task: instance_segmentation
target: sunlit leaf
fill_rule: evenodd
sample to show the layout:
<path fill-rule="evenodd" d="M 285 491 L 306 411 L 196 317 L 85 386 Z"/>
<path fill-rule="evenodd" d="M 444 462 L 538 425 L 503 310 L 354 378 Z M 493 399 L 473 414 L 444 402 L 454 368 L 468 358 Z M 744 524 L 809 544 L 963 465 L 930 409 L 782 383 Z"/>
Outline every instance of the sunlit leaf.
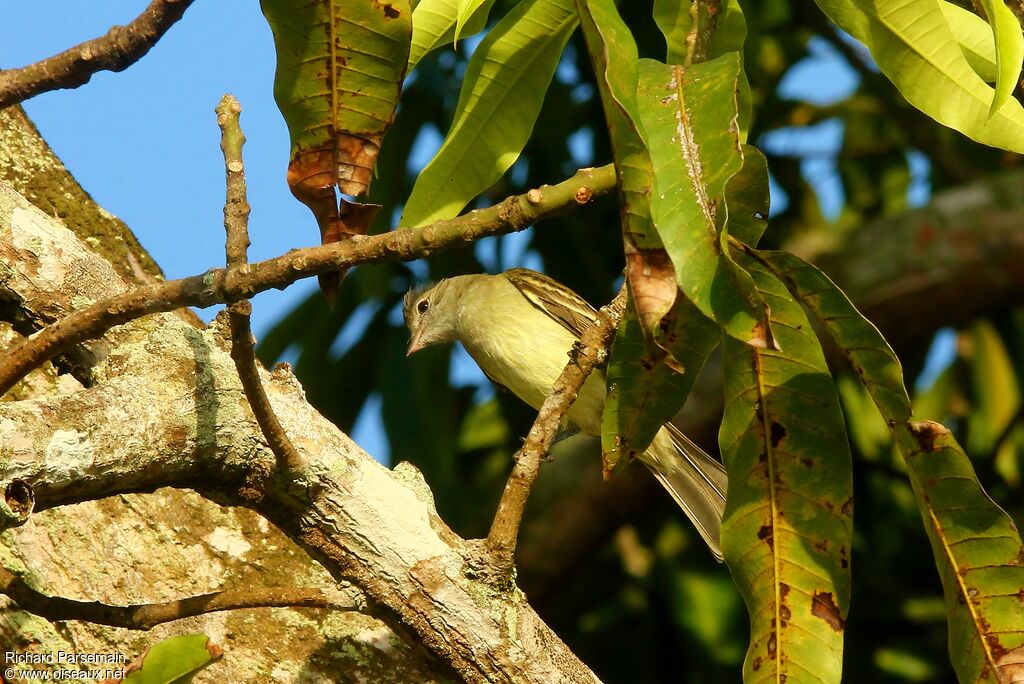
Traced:
<path fill-rule="evenodd" d="M 767 307 L 749 275 L 733 261 L 722 243 L 728 212 L 724 196 L 727 181 L 741 169 L 743 159 L 736 127 L 736 104 L 735 91 L 739 65 L 737 56 L 733 53 L 689 67 L 669 66 L 650 60 L 641 60 L 638 106 L 654 172 L 654 183 L 650 201 L 652 219 L 673 263 L 679 287 L 703 314 L 717 321 L 730 336 L 749 344 L 762 347 L 774 347 Z"/>
<path fill-rule="evenodd" d="M 841 682 L 844 625 L 849 604 L 852 530 L 852 464 L 837 396 L 820 345 L 803 311 L 783 285 L 759 263 L 745 263 L 763 296 L 771 303 L 771 314 L 782 351 L 758 349 L 725 336 L 723 347 L 725 409 L 719 440 L 729 477 L 729 489 L 722 533 L 722 551 L 747 605 L 751 623 L 751 638 L 744 665 L 745 683 L 793 681 Z"/>
<path fill-rule="evenodd" d="M 981 0 L 981 4 L 989 20 L 995 41 L 997 70 L 995 92 L 990 108 L 990 115 L 997 110 L 1011 97 L 1021 73 L 1022 63 L 1024 63 L 1024 35 L 1019 21 L 1003 0 Z"/>
<path fill-rule="evenodd" d="M 456 27 L 459 17 L 460 4 L 465 0 L 420 0 L 413 11 L 413 26 L 410 51 L 407 70 L 411 71 L 426 54 L 440 47 L 453 44 L 456 38 Z M 458 34 L 460 40 L 479 32 L 485 27 L 490 10 L 495 0 L 471 1 L 472 12 L 464 19 Z"/>
<path fill-rule="evenodd" d="M 1017 152 L 1024 152 L 1024 107 L 1015 99 L 1009 98 L 993 112 L 989 111 L 996 93 L 971 67 L 953 34 L 943 11 L 935 0 L 908 0 L 896 3 L 881 3 L 869 0 L 816 0 L 818 6 L 842 28 L 867 46 L 880 69 L 896 86 L 907 101 L 937 121 L 981 143 Z"/>
<path fill-rule="evenodd" d="M 712 59 L 730 52 L 737 52 L 742 63 L 738 83 L 738 122 L 741 140 L 745 142 L 752 115 L 752 99 L 750 87 L 743 67 L 743 47 L 747 32 L 746 22 L 738 0 L 726 0 L 718 11 L 714 24 L 714 30 L 708 43 L 707 52 L 702 61 Z M 699 15 L 699 22 L 703 26 L 711 22 L 706 10 L 708 3 L 693 3 L 674 0 L 655 0 L 653 14 L 656 23 L 666 39 L 667 49 L 666 63 L 681 65 L 687 64 L 688 46 L 687 40 L 692 24 L 692 12 L 695 8 Z"/>
<path fill-rule="evenodd" d="M 222 656 L 223 650 L 211 642 L 205 634 L 191 634 L 170 637 L 152 646 L 126 669 L 127 675 L 124 679 L 125 684 L 176 684 L 191 681 L 194 674 Z"/>
<path fill-rule="evenodd" d="M 473 53 L 466 71 L 453 123 L 440 149 L 417 179 L 402 216 L 402 226 L 416 226 L 455 216 L 476 196 L 495 182 L 517 159 L 529 137 L 566 42 L 578 23 L 572 0 L 524 0 L 492 29 Z"/>
<path fill-rule="evenodd" d="M 996 51 L 992 28 L 981 17 L 964 8 L 945 0 L 938 1 L 950 29 L 953 33 L 967 61 L 974 71 L 987 83 L 995 83 L 997 78 Z"/>
<path fill-rule="evenodd" d="M 408 0 L 369 3 L 356 0 L 318 0 L 297 4 L 283 0 L 261 0 L 261 6 L 274 34 L 277 57 L 274 90 L 276 100 L 287 123 L 291 140 L 289 183 L 296 192 L 310 193 L 336 185 L 344 193 L 358 196 L 368 189 L 382 140 L 393 119 L 408 58 L 413 14 Z"/>

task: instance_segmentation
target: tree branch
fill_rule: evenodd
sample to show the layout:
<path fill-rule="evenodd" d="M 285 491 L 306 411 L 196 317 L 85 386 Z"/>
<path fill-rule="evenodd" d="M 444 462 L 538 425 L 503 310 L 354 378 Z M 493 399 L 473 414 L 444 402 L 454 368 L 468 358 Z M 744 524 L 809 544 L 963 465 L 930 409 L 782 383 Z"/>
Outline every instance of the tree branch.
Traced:
<path fill-rule="evenodd" d="M 230 303 L 272 288 L 281 289 L 300 279 L 369 262 L 422 259 L 435 251 L 470 244 L 483 237 L 515 232 L 576 205 L 588 203 L 593 196 L 609 193 L 616 187 L 614 168 L 609 166 L 580 170 L 571 178 L 558 184 L 534 189 L 523 195 L 509 197 L 497 205 L 416 229 L 402 228 L 374 236 L 354 236 L 342 242 L 291 251 L 279 257 L 251 264 L 248 272 L 234 274 L 229 279 L 226 269 L 213 269 L 203 274 L 135 288 L 72 313 L 11 348 L 0 366 L 0 395 L 4 394 L 22 377 L 40 364 L 84 341 L 98 337 L 112 327 L 151 313 L 170 311 L 185 306 L 205 307 L 218 303 Z"/>
<path fill-rule="evenodd" d="M 559 376 L 541 407 L 524 443 L 514 457 L 514 466 L 500 500 L 486 542 L 500 573 L 506 577 L 511 575 L 519 529 L 530 491 L 539 471 L 541 461 L 548 452 L 559 430 L 562 418 L 575 400 L 579 390 L 595 367 L 603 363 L 625 307 L 628 291 L 625 282 L 613 301 L 599 311 L 597 319 L 583 334 L 580 340 L 570 353 L 570 360 Z"/>
<path fill-rule="evenodd" d="M 102 37 L 87 41 L 49 58 L 22 68 L 0 71 L 0 109 L 52 90 L 78 87 L 86 83 L 98 71 L 122 71 L 143 57 L 192 4 L 193 0 L 153 0 L 144 12 L 126 26 L 114 26 Z"/>
<path fill-rule="evenodd" d="M 304 466 L 303 459 L 292 444 L 276 416 L 260 380 L 250 323 L 251 305 L 247 298 L 228 305 L 228 314 L 231 332 L 231 354 L 247 399 L 263 434 L 276 457 L 278 468 L 296 476 Z M 226 180 L 226 199 L 224 209 L 224 222 L 226 234 L 226 257 L 229 279 L 247 270 L 247 249 L 249 245 L 248 220 L 250 209 L 247 197 L 242 150 L 245 139 L 239 124 L 240 104 L 233 96 L 225 95 L 216 109 L 219 125 L 222 131 L 221 146 L 225 162 Z"/>
<path fill-rule="evenodd" d="M 308 463 L 300 479 L 282 477 L 252 418 L 218 325 L 201 332 L 168 314 L 115 330 L 117 344 L 96 369 L 97 383 L 70 394 L 0 403 L 0 442 L 6 449 L 0 463 L 0 490 L 15 478 L 32 485 L 38 510 L 123 492 L 146 492 L 162 486 L 188 487 L 219 503 L 249 507 L 262 515 L 302 547 L 338 581 L 351 582 L 362 590 L 369 604 L 390 627 L 441 660 L 455 680 L 503 682 L 596 682 L 595 677 L 539 618 L 516 587 L 498 590 L 474 578 L 476 549 L 449 529 L 437 515 L 429 488 L 415 469 L 404 465 L 391 472 L 373 460 L 307 403 L 295 378 L 282 372 L 260 376 L 281 422 Z M 41 279 L 19 276 L 41 251 L 52 252 L 69 287 L 83 287 L 83 274 L 101 273 L 99 257 L 78 245 L 72 233 L 40 214 L 18 226 L 17 241 L 29 239 L 36 252 L 13 250 L 12 275 L 4 284 L 22 301 L 30 301 Z M 120 282 L 111 269 L 109 278 L 88 277 L 83 296 L 91 296 Z M 0 192 L 0 231 L 10 230 L 3 222 L 10 219 Z"/>
<path fill-rule="evenodd" d="M 222 591 L 166 602 L 120 606 L 115 606 L 97 602 L 85 602 L 44 594 L 29 586 L 24 580 L 5 568 L 0 567 L 0 592 L 14 601 L 18 608 L 53 622 L 75 620 L 134 630 L 146 630 L 163 623 L 214 612 L 246 608 L 285 607 L 323 608 L 348 611 L 360 609 L 354 603 L 332 598 L 325 592 L 318 589 L 250 587 Z"/>

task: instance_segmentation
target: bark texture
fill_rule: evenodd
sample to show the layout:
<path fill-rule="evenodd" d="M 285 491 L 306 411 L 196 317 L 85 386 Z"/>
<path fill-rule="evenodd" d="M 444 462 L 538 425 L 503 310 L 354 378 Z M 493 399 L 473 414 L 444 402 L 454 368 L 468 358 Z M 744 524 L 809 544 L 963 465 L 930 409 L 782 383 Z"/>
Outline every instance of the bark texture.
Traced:
<path fill-rule="evenodd" d="M 422 644 L 451 674 L 467 681 L 530 682 L 594 682 L 596 678 L 541 621 L 515 587 L 492 587 L 475 579 L 479 550 L 452 533 L 436 514 L 429 490 L 415 469 L 400 466 L 394 473 L 379 465 L 307 404 L 297 383 L 286 369 L 264 377 L 268 395 L 281 421 L 308 463 L 304 479 L 294 483 L 274 475 L 273 458 L 252 418 L 226 347 L 226 330 L 220 325 L 201 332 L 172 315 L 157 315 L 114 328 L 105 337 L 110 352 L 93 368 L 93 387 L 0 403 L 0 488 L 16 478 L 33 485 L 38 511 L 25 526 L 5 533 L 8 550 L 36 549 L 41 537 L 49 539 L 53 552 L 10 557 L 11 568 L 40 574 L 35 588 L 53 593 L 71 592 L 75 582 L 84 582 L 75 597 L 128 602 L 159 600 L 215 589 L 228 579 L 213 560 L 234 554 L 242 568 L 269 526 L 257 518 L 240 531 L 247 512 L 205 508 L 193 497 L 176 497 L 115 525 L 111 521 L 152 498 L 135 494 L 168 485 L 198 489 L 211 499 L 256 509 L 323 565 L 335 582 L 353 581 L 393 628 L 400 628 L 409 643 Z M 107 262 L 84 247 L 76 237 L 5 186 L 0 188 L 0 285 L 5 297 L 27 309 L 80 307 L 127 287 Z M 76 550 L 60 541 L 76 537 L 74 521 L 51 533 L 49 529 L 75 510 L 46 508 L 119 494 L 94 505 L 104 512 L 105 533 Z M 265 677 L 282 666 L 276 642 L 292 630 L 281 624 L 262 643 L 276 654 L 263 660 Z M 168 581 L 161 573 L 183 554 L 180 547 L 205 549 L 209 557 L 185 556 L 188 574 Z M 9 630 L 36 640 L 57 638 L 48 623 L 24 631 L 21 617 L 8 618 Z M 279 581 L 318 576 L 317 570 L 292 547 L 298 565 L 277 575 Z M 48 557 L 60 567 L 73 585 L 47 586 L 51 574 L 36 563 Z M 119 544 L 122 526 L 152 528 L 146 543 Z M 220 639 L 245 639 L 268 634 L 263 627 L 247 631 L 233 625 L 219 630 Z M 206 624 L 241 619 L 233 614 L 205 618 Z M 101 566 L 120 555 L 123 563 L 114 573 Z M 230 681 L 256 680 L 252 670 Z M 291 620 L 310 611 L 283 611 Z M 405 681 L 432 681 L 418 673 Z M 402 648 L 387 638 L 391 652 Z M 302 658 L 291 661 L 301 671 Z"/>

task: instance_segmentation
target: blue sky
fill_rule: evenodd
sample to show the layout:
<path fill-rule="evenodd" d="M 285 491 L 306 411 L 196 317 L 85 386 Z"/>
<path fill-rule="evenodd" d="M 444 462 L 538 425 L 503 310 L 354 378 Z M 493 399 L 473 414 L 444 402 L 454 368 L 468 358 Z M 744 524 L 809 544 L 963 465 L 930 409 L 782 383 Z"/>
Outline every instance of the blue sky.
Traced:
<path fill-rule="evenodd" d="M 186 276 L 223 264 L 223 165 L 213 109 L 224 92 L 234 93 L 243 105 L 242 124 L 248 140 L 244 152 L 252 215 L 250 221 L 250 260 L 266 259 L 296 247 L 318 244 L 318 233 L 309 211 L 292 198 L 284 180 L 289 150 L 287 131 L 272 97 L 275 60 L 271 33 L 255 0 L 197 1 L 145 58 L 122 73 L 99 72 L 84 88 L 50 92 L 26 102 L 24 106 L 50 144 L 87 191 L 106 209 L 125 220 L 170 278 Z M 0 67 L 22 66 L 104 33 L 111 25 L 128 23 L 149 4 L 144 0 L 106 0 L 92 4 L 76 0 L 48 0 L 34 3 L 5 3 L 0 10 Z M 823 40 L 812 45 L 812 57 L 792 69 L 782 87 L 787 94 L 825 104 L 845 97 L 857 84 L 857 76 Z M 262 293 L 254 299 L 253 325 L 258 336 L 317 286 L 311 279 L 285 290 Z M 842 141 L 842 124 L 826 122 L 812 130 L 782 131 L 762 142 L 777 148 L 836 150 Z M 836 217 L 844 201 L 834 166 L 820 158 L 805 163 L 804 173 L 815 180 L 826 216 Z M 381 431 L 378 406 L 372 403 L 358 422 L 353 436 L 373 455 L 386 457 L 388 447 Z M 452 374 L 461 383 L 478 383 L 482 377 L 463 353 Z M 918 181 L 911 197 L 913 204 L 928 200 L 927 167 L 912 159 Z M 437 132 L 417 141 L 416 161 L 423 165 L 442 140 Z M 484 263 L 497 268 L 511 265 L 493 263 L 493 240 L 477 246 Z M 590 138 L 582 133 L 574 143 L 574 155 L 587 159 Z M 509 251 L 518 264 L 533 264 L 520 246 Z M 200 313 L 209 320 L 215 309 Z M 776 209 L 784 198 L 773 196 Z M 505 238 L 521 246 L 522 238 Z"/>

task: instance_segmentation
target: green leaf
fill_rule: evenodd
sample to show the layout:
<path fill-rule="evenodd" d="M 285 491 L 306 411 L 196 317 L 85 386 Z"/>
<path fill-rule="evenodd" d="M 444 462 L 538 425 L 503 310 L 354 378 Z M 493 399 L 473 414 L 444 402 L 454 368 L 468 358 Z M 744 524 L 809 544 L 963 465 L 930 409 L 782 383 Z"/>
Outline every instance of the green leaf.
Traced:
<path fill-rule="evenodd" d="M 336 186 L 344 193 L 357 196 L 368 190 L 383 137 L 393 121 L 408 58 L 412 26 L 412 11 L 408 0 L 390 0 L 386 3 L 369 3 L 358 0 L 314 0 L 297 4 L 288 0 L 261 0 L 261 6 L 274 35 L 277 59 L 274 88 L 275 99 L 287 123 L 291 140 L 291 157 L 288 178 L 294 193 L 309 204 L 325 197 L 316 191 Z"/>
<path fill-rule="evenodd" d="M 940 6 L 950 29 L 954 34 L 967 61 L 973 70 L 987 83 L 995 83 L 997 78 L 996 53 L 992 29 L 982 18 L 970 11 L 945 0 L 939 0 Z"/>
<path fill-rule="evenodd" d="M 495 182 L 515 162 L 529 138 L 565 44 L 576 26 L 577 19 L 571 0 L 524 0 L 492 29 L 473 53 L 466 72 L 453 123 L 441 148 L 419 176 L 406 204 L 401 225 L 414 227 L 455 216 L 476 196 Z"/>
<path fill-rule="evenodd" d="M 1015 524 L 986 494 L 977 479 L 969 459 L 946 428 L 937 423 L 925 421 L 900 424 L 896 430 L 896 438 L 904 457 L 941 576 L 946 603 L 949 626 L 949 654 L 960 683 L 1015 682 L 1024 674 L 1024 616 L 1020 597 L 1024 595 L 1024 547 Z"/>
<path fill-rule="evenodd" d="M 770 198 L 767 160 L 760 150 L 750 145 L 742 146 L 743 166 L 727 183 L 725 191 L 726 203 L 729 212 L 728 231 L 729 235 L 750 246 L 756 246 L 766 228 L 770 209 Z"/>
<path fill-rule="evenodd" d="M 969 460 L 946 429 L 937 423 L 910 421 L 910 409 L 898 361 L 875 327 L 860 315 L 845 296 L 820 271 L 792 255 L 779 252 L 761 252 L 757 257 L 785 278 L 787 286 L 820 321 L 842 349 L 892 429 L 904 458 L 944 586 L 949 624 L 949 653 L 961 682 L 1014 681 L 1024 662 L 1024 612 L 1020 608 L 1020 596 L 1024 595 L 1024 549 L 1013 521 L 983 492 Z"/>
<path fill-rule="evenodd" d="M 860 314 L 842 291 L 824 274 L 814 266 L 792 254 L 780 251 L 760 251 L 756 255 L 789 290 L 820 322 L 850 361 L 851 365 L 870 394 L 884 417 L 889 421 L 908 421 L 912 411 L 909 397 L 904 386 L 902 369 L 898 359 L 875 326 Z"/>
<path fill-rule="evenodd" d="M 747 33 L 746 21 L 738 0 L 726 0 L 715 22 L 715 27 L 708 45 L 706 59 L 710 60 L 731 52 L 738 52 L 741 60 L 741 69 L 738 84 L 738 118 L 741 140 L 745 142 L 752 115 L 752 99 L 750 87 L 743 67 L 743 47 Z M 681 2 L 677 0 L 655 0 L 653 14 L 656 23 L 665 37 L 667 45 L 667 64 L 687 65 L 687 39 L 692 23 L 692 11 L 695 7 L 699 12 L 706 7 L 705 3 Z M 700 19 L 702 23 L 710 21 L 706 13 L 701 11 Z"/>
<path fill-rule="evenodd" d="M 751 639 L 744 665 L 744 682 L 814 681 L 839 683 L 841 677 L 843 640 L 850 589 L 849 562 L 852 538 L 852 464 L 836 391 L 820 346 L 802 308 L 791 298 L 784 285 L 757 262 L 744 262 L 764 298 L 771 303 L 771 316 L 782 351 L 758 349 L 726 336 L 723 343 L 725 406 L 719 441 L 729 476 L 729 489 L 722 533 L 722 551 L 746 603 L 751 622 Z"/>
<path fill-rule="evenodd" d="M 460 5 L 466 0 L 422 0 L 415 6 L 412 17 L 413 25 L 410 52 L 408 62 L 407 71 L 411 71 L 426 54 L 442 46 L 453 43 L 456 39 L 456 32 L 460 17 L 459 13 Z M 480 32 L 486 25 L 487 19 L 494 0 L 473 0 L 469 4 L 474 6 L 472 12 L 463 21 L 458 30 L 458 38 L 462 39 Z"/>
<path fill-rule="evenodd" d="M 1021 26 L 1013 12 L 1007 7 L 1003 0 L 980 0 L 991 25 L 996 48 L 996 62 L 997 68 L 995 92 L 989 111 L 990 116 L 996 111 L 1011 97 L 1021 73 L 1022 63 L 1024 63 L 1024 36 Z"/>
<path fill-rule="evenodd" d="M 718 326 L 698 312 L 689 301 L 680 297 L 667 318 L 672 327 L 659 336 L 659 343 L 669 349 L 682 372 L 663 362 L 664 352 L 649 345 L 631 300 L 616 333 L 607 370 L 608 392 L 603 413 L 602 444 L 605 471 L 609 472 L 628 462 L 647 448 L 662 425 L 672 419 L 682 408 L 696 378 L 711 352 L 721 340 Z"/>
<path fill-rule="evenodd" d="M 714 60 L 684 68 L 642 59 L 640 66 L 638 106 L 654 172 L 650 214 L 674 266 L 679 288 L 703 314 L 717 321 L 729 335 L 753 346 L 774 347 L 767 307 L 747 273 L 733 261 L 723 245 L 727 215 L 724 195 L 727 181 L 741 169 L 743 159 L 736 126 L 736 83 L 740 62 L 734 52 Z"/>
<path fill-rule="evenodd" d="M 685 2 L 678 0 L 655 0 L 653 10 L 653 17 L 659 29 L 665 37 L 667 46 L 666 62 L 672 64 L 682 64 L 686 63 L 687 49 L 686 37 L 689 33 L 692 22 L 691 10 L 694 6 L 692 2 Z"/>
<path fill-rule="evenodd" d="M 635 307 L 648 339 L 652 341 L 663 318 L 672 309 L 678 290 L 674 267 L 652 222 L 650 207 L 653 173 L 637 106 L 638 72 L 638 51 L 632 34 L 619 15 L 613 0 L 576 0 L 583 33 L 594 70 L 611 141 L 619 187 L 626 272 Z"/>
<path fill-rule="evenodd" d="M 458 7 L 455 31 L 455 42 L 463 37 L 463 29 L 471 17 L 482 4 L 484 4 L 484 0 L 458 0 Z"/>
<path fill-rule="evenodd" d="M 979 321 L 972 326 L 969 333 L 973 408 L 968 417 L 968 447 L 973 454 L 988 454 L 995 449 L 997 441 L 1014 419 L 1021 404 L 1021 395 L 1010 356 L 1002 339 L 991 323 L 987 321 Z"/>
<path fill-rule="evenodd" d="M 989 113 L 996 92 L 972 69 L 951 30 L 942 9 L 935 0 L 907 0 L 897 3 L 883 3 L 872 0 L 816 0 L 818 6 L 842 28 L 867 46 L 879 67 L 910 103 L 940 123 L 959 131 L 977 142 L 1017 152 L 1024 152 L 1024 107 L 1014 98 L 1007 99 L 996 111 Z"/>
<path fill-rule="evenodd" d="M 128 673 L 124 680 L 125 684 L 171 684 L 190 682 L 194 674 L 222 656 L 224 652 L 203 633 L 170 637 L 154 645 L 127 669 Z"/>

